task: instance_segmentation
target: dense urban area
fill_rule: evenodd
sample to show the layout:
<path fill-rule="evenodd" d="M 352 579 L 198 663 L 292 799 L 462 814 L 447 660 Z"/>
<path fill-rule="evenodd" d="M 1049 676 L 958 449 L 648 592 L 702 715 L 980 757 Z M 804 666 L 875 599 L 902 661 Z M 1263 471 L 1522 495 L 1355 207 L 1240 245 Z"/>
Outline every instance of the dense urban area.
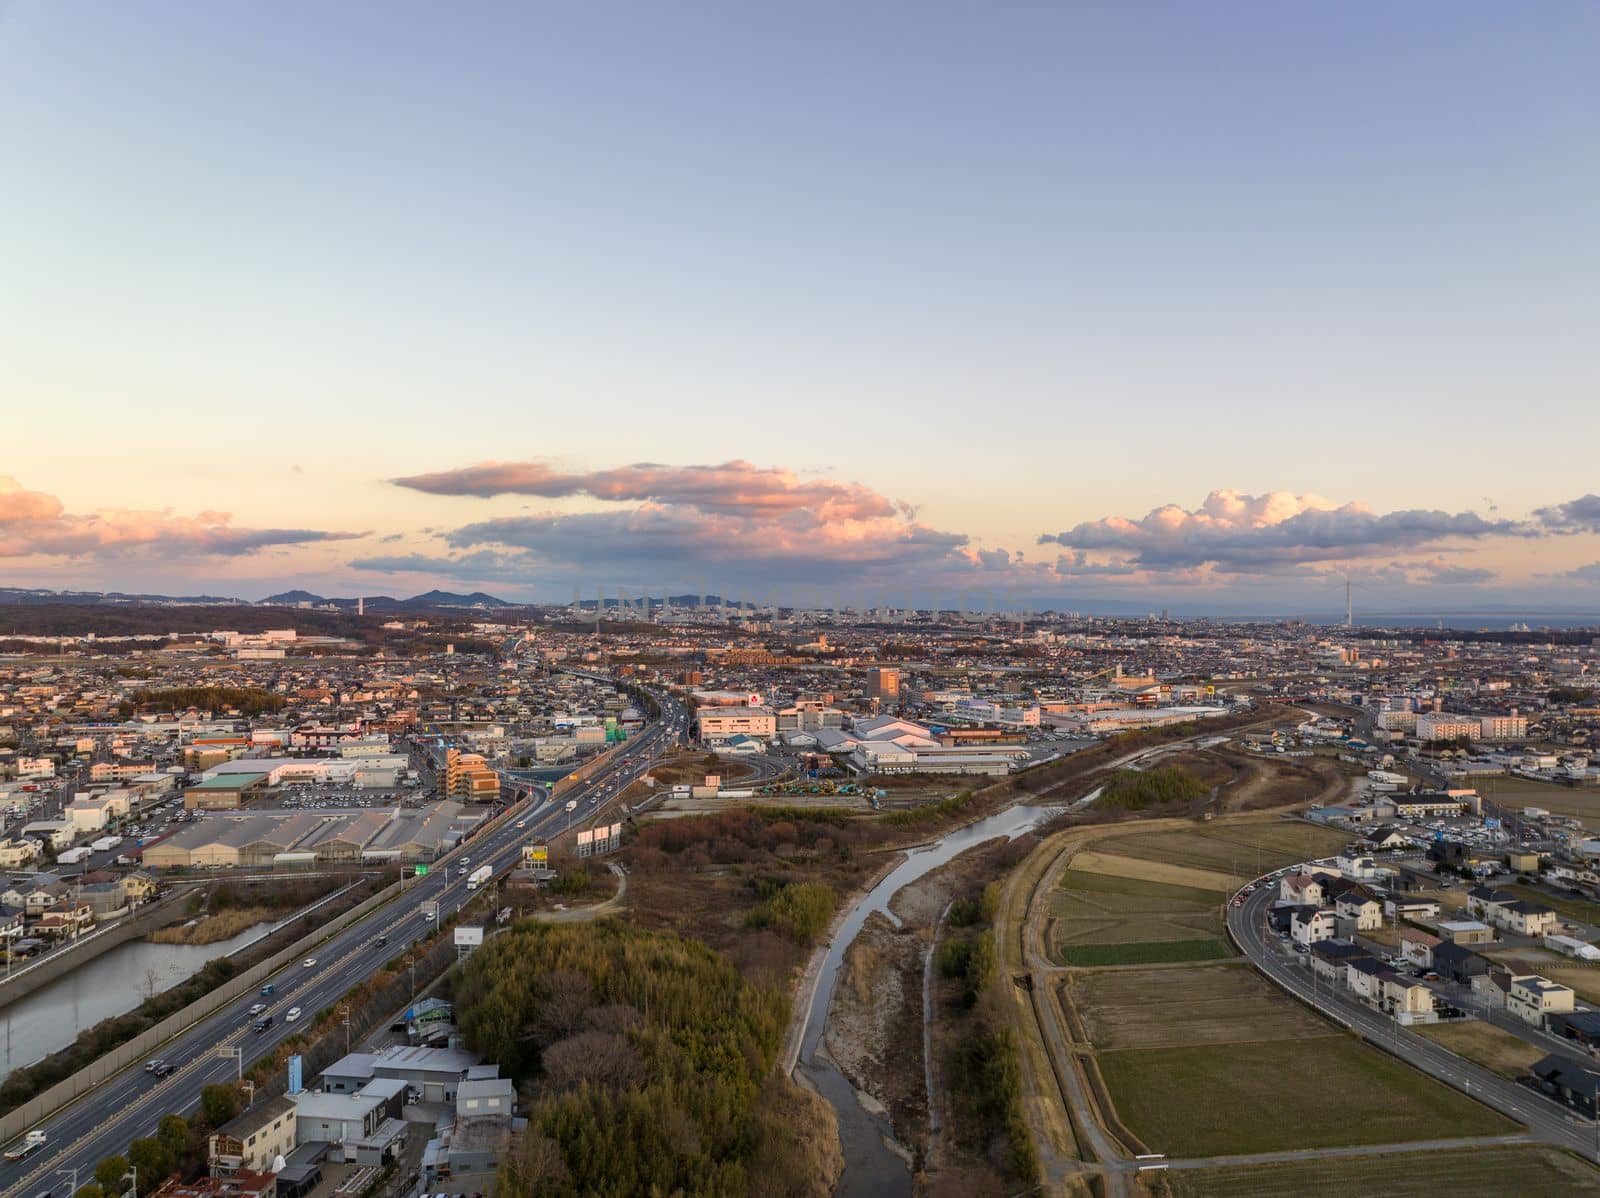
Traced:
<path fill-rule="evenodd" d="M 1600 632 L 1401 629 L 911 610 L 811 611 L 700 600 L 514 607 L 488 597 L 437 594 L 380 606 L 288 595 L 260 604 L 29 600 L 0 605 L 0 1015 L 6 1020 L 0 1187 L 8 1195 L 258 1198 L 634 1194 L 1225 1195 L 1418 1192 L 1448 1175 L 1453 1194 L 1600 1193 L 1600 732 Z"/>

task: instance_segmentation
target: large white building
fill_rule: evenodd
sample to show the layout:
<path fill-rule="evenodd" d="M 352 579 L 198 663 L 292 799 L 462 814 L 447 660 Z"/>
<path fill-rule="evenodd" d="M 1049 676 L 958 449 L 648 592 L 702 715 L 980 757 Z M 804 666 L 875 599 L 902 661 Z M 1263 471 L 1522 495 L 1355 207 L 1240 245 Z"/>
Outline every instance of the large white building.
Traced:
<path fill-rule="evenodd" d="M 1523 740 L 1527 733 L 1527 719 L 1518 714 L 1474 716 L 1437 712 L 1424 712 L 1416 717 L 1415 731 L 1418 739 L 1424 742 L 1499 740 Z"/>

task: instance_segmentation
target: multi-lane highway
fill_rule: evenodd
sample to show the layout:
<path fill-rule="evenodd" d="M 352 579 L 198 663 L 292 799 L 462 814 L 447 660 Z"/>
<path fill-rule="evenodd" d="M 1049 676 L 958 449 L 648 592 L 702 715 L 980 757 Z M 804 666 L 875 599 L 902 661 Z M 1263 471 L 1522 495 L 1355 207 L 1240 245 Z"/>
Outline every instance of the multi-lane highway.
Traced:
<path fill-rule="evenodd" d="M 162 1115 L 192 1111 L 204 1085 L 234 1079 L 242 1065 L 252 1064 L 300 1027 L 284 1020 L 289 1009 L 300 1006 L 304 1024 L 433 927 L 423 913 L 423 903 L 437 902 L 440 919 L 459 909 L 467 899 L 466 874 L 458 867 L 470 858 L 473 868 L 490 864 L 497 873 L 517 863 L 523 843 L 557 834 L 569 823 L 590 820 L 648 768 L 654 757 L 681 741 L 688 715 L 674 698 L 652 690 L 660 718 L 618 750 L 602 769 L 553 803 L 543 789 L 514 805 L 496 825 L 434 863 L 428 875 L 409 884 L 402 897 L 385 904 L 307 953 L 311 963 L 297 959 L 274 975 L 271 996 L 250 993 L 230 1002 L 151 1054 L 177 1067 L 173 1074 L 159 1079 L 137 1063 L 38 1125 L 49 1136 L 46 1147 L 18 1163 L 0 1162 L 0 1191 L 7 1195 L 65 1194 L 69 1181 L 57 1171 L 77 1169 L 81 1183 L 101 1159 L 124 1151 L 131 1140 L 152 1133 Z M 265 1032 L 254 1032 L 251 1005 L 266 1001 L 273 1023 Z M 577 808 L 569 814 L 565 802 L 576 801 Z"/>
<path fill-rule="evenodd" d="M 1529 1128 L 1534 1136 L 1594 1160 L 1600 1152 L 1600 1131 L 1593 1120 L 1582 1119 L 1538 1093 L 1468 1061 L 1398 1024 L 1394 1019 L 1359 1002 L 1341 987 L 1314 980 L 1311 969 L 1297 961 L 1300 955 L 1285 950 L 1266 926 L 1266 916 L 1277 888 L 1269 881 L 1247 897 L 1241 906 L 1228 908 L 1228 928 L 1251 962 L 1282 988 L 1417 1068 L 1491 1106 Z"/>

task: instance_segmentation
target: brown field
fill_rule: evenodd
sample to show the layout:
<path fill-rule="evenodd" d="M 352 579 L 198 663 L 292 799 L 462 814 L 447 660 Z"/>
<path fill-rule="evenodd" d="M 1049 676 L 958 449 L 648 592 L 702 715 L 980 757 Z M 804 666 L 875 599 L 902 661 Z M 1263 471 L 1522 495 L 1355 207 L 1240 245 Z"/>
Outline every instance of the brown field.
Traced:
<path fill-rule="evenodd" d="M 1574 1155 L 1552 1148 L 1534 1145 L 1492 1145 L 1462 1153 L 1444 1151 L 1334 1158 L 1265 1165 L 1170 1171 L 1163 1177 L 1172 1198 L 1277 1198 L 1288 1193 L 1300 1198 L 1426 1198 L 1446 1192 L 1454 1198 L 1503 1198 L 1507 1195 L 1569 1195 L 1575 1198 L 1600 1195 L 1600 1171 Z M 1470 1166 L 1458 1171 L 1454 1167 L 1464 1159 Z"/>
<path fill-rule="evenodd" d="M 1219 896 L 1233 890 L 1242 879 L 1228 874 L 1128 856 L 1116 855 L 1085 849 L 1074 856 L 1073 871 L 1155 882 L 1159 884 L 1218 892 Z M 1103 843 L 1122 843 L 1120 839 Z"/>
<path fill-rule="evenodd" d="M 1102 1050 L 1151 1048 L 1305 1038 L 1338 1034 L 1336 1027 L 1319 1019 L 1241 964 L 1221 964 L 1181 969 L 1122 969 L 1073 975 L 1068 982 L 1071 1001 L 1082 1016 L 1090 1042 Z"/>
<path fill-rule="evenodd" d="M 1414 1029 L 1419 1034 L 1461 1056 L 1514 1080 L 1525 1075 L 1529 1066 L 1546 1055 L 1544 1050 L 1504 1030 L 1477 1020 L 1421 1026 Z"/>
<path fill-rule="evenodd" d="M 1496 803 L 1519 810 L 1529 806 L 1543 808 L 1555 814 L 1569 816 L 1582 820 L 1590 830 L 1600 829 L 1600 788 L 1583 788 L 1536 782 L 1529 779 L 1506 777 L 1480 779 L 1476 786 L 1484 797 Z"/>
<path fill-rule="evenodd" d="M 1175 830 L 1119 836 L 1104 842 L 1108 851 L 1128 854 L 1150 861 L 1247 878 L 1316 856 L 1326 856 L 1344 847 L 1350 841 L 1348 834 L 1298 821 L 1268 820 L 1256 822 L 1200 824 L 1191 830 Z"/>

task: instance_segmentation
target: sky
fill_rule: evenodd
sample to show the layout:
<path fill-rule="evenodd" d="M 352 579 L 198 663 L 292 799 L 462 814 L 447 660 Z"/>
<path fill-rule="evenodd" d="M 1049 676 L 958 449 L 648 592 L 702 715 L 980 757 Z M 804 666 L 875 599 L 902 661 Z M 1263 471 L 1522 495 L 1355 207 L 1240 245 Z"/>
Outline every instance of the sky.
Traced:
<path fill-rule="evenodd" d="M 466 4 L 0 1 L 0 585 L 262 596 L 291 587 L 342 595 L 481 589 L 512 599 L 563 599 L 604 588 L 913 602 L 980 592 L 1019 606 L 1293 614 L 1342 609 L 1347 578 L 1361 607 L 1600 611 L 1600 290 L 1599 9 L 1589 4 L 897 3 Z"/>

